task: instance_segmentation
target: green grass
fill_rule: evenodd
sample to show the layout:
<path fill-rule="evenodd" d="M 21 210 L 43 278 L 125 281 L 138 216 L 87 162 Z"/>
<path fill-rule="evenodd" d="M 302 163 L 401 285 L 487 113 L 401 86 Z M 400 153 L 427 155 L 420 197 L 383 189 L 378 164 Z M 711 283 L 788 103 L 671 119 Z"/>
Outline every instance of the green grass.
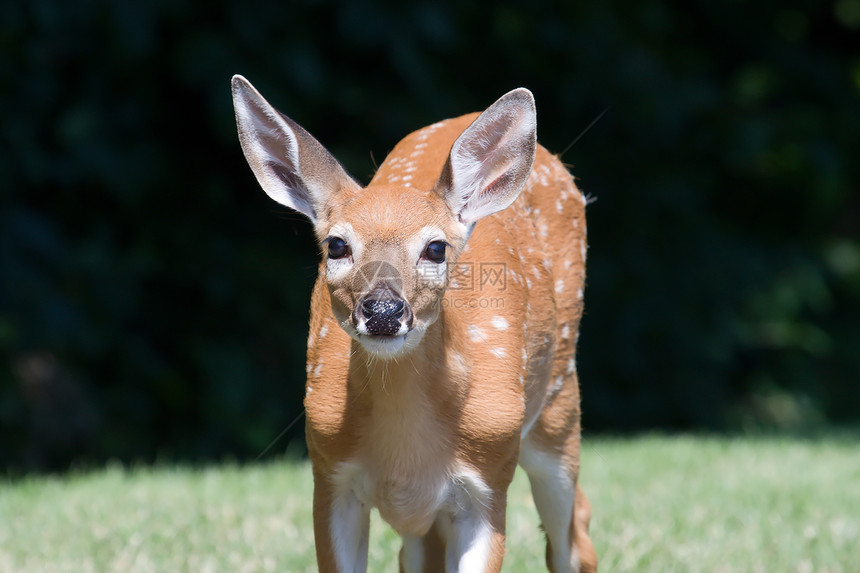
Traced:
<path fill-rule="evenodd" d="M 604 572 L 860 572 L 860 444 L 847 438 L 800 441 L 776 438 L 739 439 L 646 437 L 634 439 L 587 439 L 584 444 L 582 485 L 593 504 L 592 534 Z M 38 477 L 0 484 L 0 572 L 190 572 L 315 571 L 310 509 L 312 488 L 308 463 L 274 462 L 244 467 L 126 469 L 118 467 L 60 478 Z M 509 494 L 508 550 L 504 571 L 542 571 L 543 542 L 525 478 L 519 472 Z M 396 571 L 397 538 L 374 514 L 371 533 L 370 571 Z"/>

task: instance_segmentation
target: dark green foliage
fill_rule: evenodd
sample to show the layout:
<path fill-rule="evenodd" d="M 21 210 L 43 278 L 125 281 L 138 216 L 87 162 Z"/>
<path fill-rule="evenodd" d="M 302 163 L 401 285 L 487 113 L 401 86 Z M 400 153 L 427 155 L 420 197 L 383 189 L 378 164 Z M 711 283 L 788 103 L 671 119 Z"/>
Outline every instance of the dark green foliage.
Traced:
<path fill-rule="evenodd" d="M 237 142 L 228 85 L 232 73 L 246 74 L 270 101 L 317 136 L 363 182 L 400 136 L 438 119 L 483 108 L 510 88 L 525 84 L 536 94 L 541 142 L 564 155 L 586 192 L 599 200 L 589 207 L 589 280 L 579 359 L 587 429 L 791 427 L 860 422 L 860 60 L 855 49 L 860 19 L 859 1 L 548 2 L 473 4 L 357 2 L 65 2 L 4 2 L 0 21 L 0 466 L 51 469 L 79 460 L 256 456 L 302 409 L 307 306 L 319 252 L 306 221 L 272 202 L 258 189 Z M 298 423 L 277 447 L 302 435 Z M 608 111 L 585 135 L 580 132 L 608 107 Z"/>

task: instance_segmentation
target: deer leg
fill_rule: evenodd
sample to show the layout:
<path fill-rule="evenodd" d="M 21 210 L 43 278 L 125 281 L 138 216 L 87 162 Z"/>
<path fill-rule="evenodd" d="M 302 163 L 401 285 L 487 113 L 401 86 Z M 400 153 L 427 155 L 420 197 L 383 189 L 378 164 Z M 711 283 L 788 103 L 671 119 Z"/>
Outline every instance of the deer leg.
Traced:
<path fill-rule="evenodd" d="M 423 537 L 403 536 L 403 544 L 400 554 L 400 573 L 445 573 L 445 543 L 437 523 L 430 530 Z"/>
<path fill-rule="evenodd" d="M 578 554 L 571 550 L 570 535 L 575 505 L 576 487 L 574 478 L 562 462 L 560 455 L 541 451 L 527 438 L 522 444 L 520 462 L 527 474 L 530 482 L 533 497 L 547 540 L 547 566 L 552 573 L 567 573 L 579 571 L 579 563 Z"/>
<path fill-rule="evenodd" d="M 590 502 L 577 484 L 575 499 L 574 510 L 571 527 L 571 532 L 572 542 L 575 546 L 580 560 L 580 569 L 581 573 L 596 573 L 597 569 L 597 556 L 592 542 L 588 533 L 588 528 L 591 516 L 591 509 Z"/>
<path fill-rule="evenodd" d="M 521 442 L 519 462 L 528 475 L 534 499 L 547 539 L 546 560 L 548 569 L 553 573 L 592 573 L 597 571 L 597 558 L 587 530 L 591 514 L 590 504 L 578 486 L 580 446 L 580 401 L 578 381 L 572 357 L 562 354 L 556 358 L 553 371 L 554 379 L 561 378 L 564 382 L 550 397 L 535 423 Z"/>
<path fill-rule="evenodd" d="M 314 496 L 313 505 L 315 542 L 319 571 L 323 573 L 366 573 L 367 565 L 369 530 L 369 508 L 359 500 L 352 491 L 335 489 L 328 475 L 314 473 Z"/>

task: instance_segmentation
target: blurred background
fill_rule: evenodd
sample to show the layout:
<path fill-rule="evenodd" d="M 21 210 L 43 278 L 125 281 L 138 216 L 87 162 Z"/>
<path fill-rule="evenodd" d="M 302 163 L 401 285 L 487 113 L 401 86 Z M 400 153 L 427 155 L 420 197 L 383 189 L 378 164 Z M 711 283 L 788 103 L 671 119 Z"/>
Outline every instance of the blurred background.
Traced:
<path fill-rule="evenodd" d="M 860 0 L 753 1 L 747 0 L 450 3 L 355 1 L 209 1 L 11 0 L 0 7 L 0 468 L 7 472 L 60 470 L 116 458 L 125 461 L 254 459 L 302 412 L 308 305 L 318 254 L 309 223 L 265 197 L 246 164 L 236 137 L 229 82 L 234 72 L 247 76 L 273 104 L 308 129 L 363 183 L 400 137 L 433 121 L 484 108 L 509 89 L 526 85 L 537 97 L 540 142 L 563 156 L 589 197 L 589 270 L 579 358 L 586 432 L 693 431 L 809 433 L 860 421 Z M 274 445 L 271 455 L 303 440 L 300 421 Z"/>

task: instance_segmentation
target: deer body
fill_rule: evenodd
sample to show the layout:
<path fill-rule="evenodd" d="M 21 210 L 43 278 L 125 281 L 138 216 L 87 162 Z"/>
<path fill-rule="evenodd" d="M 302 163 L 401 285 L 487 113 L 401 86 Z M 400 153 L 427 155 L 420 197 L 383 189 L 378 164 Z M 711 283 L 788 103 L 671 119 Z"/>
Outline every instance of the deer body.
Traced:
<path fill-rule="evenodd" d="M 575 347 L 581 313 L 585 255 L 584 199 L 560 161 L 534 142 L 534 104 L 525 89 L 510 93 L 485 112 L 440 122 L 409 135 L 392 150 L 366 189 L 354 182 L 313 138 L 269 106 L 243 78 L 235 78 L 234 97 L 242 147 L 263 188 L 275 199 L 310 216 L 325 252 L 312 297 L 305 400 L 307 441 L 314 472 L 314 527 L 320 571 L 345 572 L 366 571 L 369 515 L 372 506 L 403 537 L 400 571 L 499 572 L 504 552 L 506 493 L 518 461 L 527 470 L 547 537 L 547 565 L 553 573 L 596 570 L 596 560 L 587 529 L 591 509 L 577 486 L 579 447 L 579 393 L 575 367 Z"/>

